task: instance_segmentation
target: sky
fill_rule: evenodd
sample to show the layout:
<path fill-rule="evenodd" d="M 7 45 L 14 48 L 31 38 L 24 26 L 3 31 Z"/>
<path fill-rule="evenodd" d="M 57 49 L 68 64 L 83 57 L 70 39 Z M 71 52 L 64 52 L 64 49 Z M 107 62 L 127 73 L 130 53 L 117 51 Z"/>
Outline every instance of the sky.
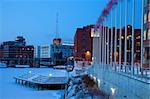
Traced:
<path fill-rule="evenodd" d="M 86 25 L 95 24 L 99 16 L 109 0 L 0 0 L 0 42 L 6 41 L 15 40 L 16 36 L 23 36 L 26 38 L 27 44 L 34 45 L 41 45 L 50 44 L 52 43 L 52 39 L 55 38 L 56 34 L 56 15 L 57 11 L 59 13 L 58 20 L 59 20 L 58 27 L 59 35 L 63 40 L 63 42 L 69 43 L 73 43 L 75 33 L 77 28 L 81 28 Z M 137 5 L 139 4 L 141 0 L 134 0 L 137 2 L 136 7 L 137 7 L 136 14 L 141 8 Z M 137 18 L 136 16 L 136 20 L 140 20 L 140 16 L 139 14 Z M 129 8 L 129 15 L 131 16 L 131 9 L 130 10 Z M 129 18 L 129 23 L 131 23 L 131 18 Z M 130 6 L 132 4 L 129 4 L 129 6 L 131 8 Z M 124 13 L 122 16 L 123 16 L 124 19 Z M 138 26 L 140 25 L 135 24 Z"/>
<path fill-rule="evenodd" d="M 108 3 L 104 0 L 0 0 L 0 42 L 11 40 L 14 40 L 16 36 L 20 35 L 25 37 L 28 44 L 41 45 L 46 44 L 50 44 L 52 43 L 52 39 L 56 36 L 56 15 L 57 11 L 59 14 L 58 18 L 59 22 L 58 25 L 59 37 L 61 37 L 62 38 L 64 42 L 68 42 L 73 43 L 74 35 L 76 31 L 76 27 L 77 28 L 96 23 L 97 19 L 101 12 L 103 7 Z"/>

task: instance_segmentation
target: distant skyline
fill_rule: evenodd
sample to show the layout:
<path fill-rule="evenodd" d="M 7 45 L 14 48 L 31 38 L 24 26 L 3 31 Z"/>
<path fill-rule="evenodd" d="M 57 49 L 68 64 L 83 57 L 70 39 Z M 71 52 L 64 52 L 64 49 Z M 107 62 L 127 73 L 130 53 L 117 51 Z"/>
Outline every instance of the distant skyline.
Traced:
<path fill-rule="evenodd" d="M 76 28 L 91 24 L 95 24 L 98 17 L 106 4 L 105 0 L 2 0 L 0 8 L 1 12 L 0 16 L 1 20 L 1 26 L 0 37 L 1 35 L 0 42 L 1 42 L 9 40 L 14 40 L 16 36 L 21 35 L 25 37 L 28 44 L 33 44 L 37 45 L 46 44 L 51 44 L 52 40 L 55 36 L 56 28 L 56 14 L 58 11 L 59 15 L 59 31 L 60 35 L 59 35 L 63 40 L 63 41 L 67 42 L 71 41 L 73 43 L 74 34 L 76 30 Z"/>
<path fill-rule="evenodd" d="M 25 37 L 28 44 L 33 45 L 31 44 L 36 45 L 51 44 L 56 32 L 56 14 L 58 11 L 59 15 L 59 31 L 59 35 L 63 40 L 63 42 L 69 42 L 73 43 L 74 36 L 74 32 L 75 34 L 77 28 L 92 24 L 95 24 L 99 16 L 104 8 L 108 2 L 108 0 L 1 0 L 0 3 L 0 42 L 6 41 L 13 40 L 18 36 L 23 36 Z M 136 0 L 137 4 L 138 3 L 142 0 Z M 142 8 L 138 7 L 139 11 Z M 136 18 L 140 18 L 140 14 L 139 16 Z M 129 20 L 130 22 L 128 23 L 131 23 L 131 19 Z M 131 11 L 131 9 L 128 10 Z"/>

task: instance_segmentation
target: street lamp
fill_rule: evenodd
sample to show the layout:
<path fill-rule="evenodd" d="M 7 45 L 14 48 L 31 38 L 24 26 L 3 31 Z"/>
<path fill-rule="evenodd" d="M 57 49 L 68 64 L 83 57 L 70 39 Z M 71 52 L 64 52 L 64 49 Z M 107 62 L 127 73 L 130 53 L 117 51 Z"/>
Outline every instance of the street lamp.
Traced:
<path fill-rule="evenodd" d="M 111 88 L 112 95 L 114 98 L 115 92 L 116 89 L 115 88 Z"/>
<path fill-rule="evenodd" d="M 30 75 L 32 72 L 33 71 L 29 71 Z"/>
<path fill-rule="evenodd" d="M 53 74 L 49 74 L 49 77 L 53 76 L 51 75 Z"/>

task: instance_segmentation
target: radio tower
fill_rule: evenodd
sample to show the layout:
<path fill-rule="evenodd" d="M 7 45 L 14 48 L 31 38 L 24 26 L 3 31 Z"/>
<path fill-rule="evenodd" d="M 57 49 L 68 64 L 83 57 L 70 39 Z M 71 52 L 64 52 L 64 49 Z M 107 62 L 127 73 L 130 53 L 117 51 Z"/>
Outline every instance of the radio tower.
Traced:
<path fill-rule="evenodd" d="M 57 11 L 56 16 L 56 37 L 54 38 L 59 38 L 59 34 L 58 27 L 58 19 L 59 13 Z"/>
<path fill-rule="evenodd" d="M 53 40 L 53 44 L 59 45 L 60 43 L 61 45 L 61 41 L 62 41 L 60 37 L 59 39 L 59 35 L 58 24 L 58 19 L 59 13 L 57 11 L 56 16 L 56 34 L 54 39 Z"/>

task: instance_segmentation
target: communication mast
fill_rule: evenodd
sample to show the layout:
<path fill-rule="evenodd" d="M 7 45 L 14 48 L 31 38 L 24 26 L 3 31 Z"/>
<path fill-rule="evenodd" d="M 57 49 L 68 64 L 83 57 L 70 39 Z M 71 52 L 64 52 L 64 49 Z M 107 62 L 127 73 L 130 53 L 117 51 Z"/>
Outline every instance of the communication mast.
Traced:
<path fill-rule="evenodd" d="M 55 38 L 59 38 L 59 34 L 58 25 L 58 21 L 59 13 L 57 11 L 56 16 L 56 34 Z"/>
<path fill-rule="evenodd" d="M 60 45 L 62 41 L 60 37 L 59 36 L 58 21 L 59 13 L 57 11 L 56 16 L 56 34 L 54 39 L 53 40 L 53 44 L 59 45 L 59 43 Z"/>

